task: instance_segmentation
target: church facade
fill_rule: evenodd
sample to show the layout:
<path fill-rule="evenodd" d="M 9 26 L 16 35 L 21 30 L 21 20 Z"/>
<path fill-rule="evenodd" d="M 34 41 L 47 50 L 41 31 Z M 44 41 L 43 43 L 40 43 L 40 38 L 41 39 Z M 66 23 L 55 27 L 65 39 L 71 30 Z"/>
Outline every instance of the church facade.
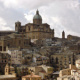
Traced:
<path fill-rule="evenodd" d="M 20 21 L 19 23 L 19 21 L 15 23 L 15 31 L 19 33 L 20 35 L 21 33 L 25 34 L 26 37 L 32 39 L 45 39 L 54 38 L 54 29 L 51 29 L 49 24 L 45 23 L 42 23 L 42 17 L 40 15 L 38 10 L 37 9 L 36 13 L 33 18 L 33 23 L 29 23 L 23 26 L 22 26 Z"/>

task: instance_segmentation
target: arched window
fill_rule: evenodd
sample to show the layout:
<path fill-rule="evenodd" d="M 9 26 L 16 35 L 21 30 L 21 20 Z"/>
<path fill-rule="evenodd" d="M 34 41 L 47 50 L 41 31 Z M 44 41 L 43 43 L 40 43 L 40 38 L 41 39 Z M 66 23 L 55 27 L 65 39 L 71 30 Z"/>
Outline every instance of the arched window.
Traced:
<path fill-rule="evenodd" d="M 30 31 L 30 26 L 28 26 L 28 30 Z"/>
<path fill-rule="evenodd" d="M 58 64 L 58 58 L 56 56 L 56 64 Z"/>
<path fill-rule="evenodd" d="M 54 62 L 54 58 L 52 58 L 51 61 Z"/>

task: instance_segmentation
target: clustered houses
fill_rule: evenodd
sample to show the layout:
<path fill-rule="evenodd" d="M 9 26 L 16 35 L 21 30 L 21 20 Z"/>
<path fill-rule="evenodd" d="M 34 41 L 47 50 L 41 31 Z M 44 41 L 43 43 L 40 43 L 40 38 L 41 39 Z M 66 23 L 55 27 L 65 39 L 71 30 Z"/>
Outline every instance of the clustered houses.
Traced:
<path fill-rule="evenodd" d="M 11 52 L 11 64 L 22 64 L 22 60 L 23 62 L 22 57 L 22 51 L 16 50 L 12 51 Z"/>
<path fill-rule="evenodd" d="M 71 54 L 71 52 L 68 51 L 68 52 L 65 52 L 65 53 L 60 53 L 58 54 L 57 52 L 56 54 L 53 55 L 51 55 L 51 63 L 54 67 L 56 67 L 57 70 L 60 70 L 64 68 L 68 68 L 69 67 L 69 64 L 75 64 L 73 63 L 73 53 Z M 68 53 L 69 52 L 69 53 Z M 55 64 L 55 65 L 54 65 Z"/>
<path fill-rule="evenodd" d="M 41 76 L 41 79 L 46 79 L 47 77 L 51 79 L 51 76 L 53 72 L 53 67 L 48 66 L 44 65 L 40 65 L 41 66 L 32 67 L 28 67 L 30 71 L 31 70 L 37 75 Z"/>
<path fill-rule="evenodd" d="M 58 76 L 57 80 L 80 80 L 80 59 L 75 61 L 77 62 L 75 64 L 77 65 L 73 66 L 75 65 L 70 65 L 69 68 L 61 70 L 59 74 L 59 78 Z"/>
<path fill-rule="evenodd" d="M 0 80 L 17 80 L 17 79 L 14 67 L 10 66 L 7 64 L 6 65 L 4 70 L 5 74 L 6 75 L 0 75 Z"/>
<path fill-rule="evenodd" d="M 13 80 L 30 80 L 28 79 L 37 80 L 45 79 L 49 80 L 54 79 L 56 80 L 58 75 L 60 77 L 57 79 L 61 79 L 64 78 L 68 80 L 63 73 L 63 72 L 68 72 L 69 71 L 68 77 L 70 77 L 72 74 L 74 77 L 74 72 L 76 72 L 76 75 L 78 79 L 78 75 L 77 71 L 79 67 L 75 68 L 74 65 L 75 65 L 75 61 L 80 58 L 80 37 L 69 35 L 65 39 L 65 33 L 63 30 L 62 34 L 62 38 L 55 37 L 54 34 L 54 29 L 51 29 L 49 24 L 45 23 L 42 23 L 42 17 L 40 15 L 38 10 L 37 9 L 35 16 L 33 18 L 33 23 L 29 23 L 24 25 L 21 25 L 21 21 L 20 23 L 19 21 L 15 23 L 15 31 L 0 31 L 0 74 L 4 74 L 4 70 L 6 71 L 7 75 L 1 75 L 0 77 L 0 80 L 12 80 L 12 76 L 14 77 Z M 6 70 L 6 66 L 5 68 L 6 64 L 7 64 L 7 68 Z M 80 66 L 76 63 L 77 65 L 75 66 Z M 69 67 L 70 63 L 71 65 L 69 69 Z M 60 71 L 60 74 L 61 75 L 59 75 L 59 71 Z M 16 74 L 16 75 L 13 74 L 17 73 Z M 3 76 L 5 77 L 1 78 Z M 74 69 L 76 70 L 72 70 L 73 69 Z M 65 74 L 67 73 L 64 73 Z"/>
<path fill-rule="evenodd" d="M 4 69 L 6 64 L 9 63 L 10 65 L 11 61 L 11 56 L 7 53 L 0 53 L 0 72 L 4 73 Z"/>

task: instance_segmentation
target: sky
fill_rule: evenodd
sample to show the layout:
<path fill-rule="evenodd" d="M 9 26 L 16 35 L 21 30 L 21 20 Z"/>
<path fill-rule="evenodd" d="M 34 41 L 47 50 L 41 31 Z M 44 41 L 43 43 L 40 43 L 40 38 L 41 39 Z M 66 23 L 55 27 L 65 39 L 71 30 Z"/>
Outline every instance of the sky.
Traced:
<path fill-rule="evenodd" d="M 48 23 L 50 25 L 51 29 L 54 29 L 55 33 L 55 37 L 61 37 L 63 29 L 65 32 L 66 36 L 70 34 L 72 35 L 79 36 L 80 36 L 80 0 L 0 0 L 0 31 L 3 30 L 15 30 L 15 22 L 20 21 L 22 25 L 24 25 L 31 22 L 32 24 L 33 20 L 33 16 L 35 15 L 37 9 L 38 9 L 41 16 L 42 16 L 43 22 L 44 23 Z"/>

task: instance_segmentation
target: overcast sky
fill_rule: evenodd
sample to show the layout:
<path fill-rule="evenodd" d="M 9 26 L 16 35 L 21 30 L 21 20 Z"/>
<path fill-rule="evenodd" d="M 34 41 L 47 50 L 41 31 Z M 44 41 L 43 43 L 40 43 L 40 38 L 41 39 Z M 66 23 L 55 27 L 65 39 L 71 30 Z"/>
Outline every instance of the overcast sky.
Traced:
<path fill-rule="evenodd" d="M 80 36 L 80 1 L 78 0 L 0 0 L 0 30 L 14 30 L 15 28 L 15 22 L 18 21 L 22 22 L 22 25 L 24 25 L 30 22 L 32 22 L 33 18 L 33 17 L 35 14 L 37 9 L 38 9 L 41 16 L 42 16 L 43 22 L 43 23 L 47 23 L 49 24 L 51 28 L 55 30 L 55 36 L 61 37 L 61 33 L 64 29 L 66 35 L 70 34 L 73 35 Z"/>

